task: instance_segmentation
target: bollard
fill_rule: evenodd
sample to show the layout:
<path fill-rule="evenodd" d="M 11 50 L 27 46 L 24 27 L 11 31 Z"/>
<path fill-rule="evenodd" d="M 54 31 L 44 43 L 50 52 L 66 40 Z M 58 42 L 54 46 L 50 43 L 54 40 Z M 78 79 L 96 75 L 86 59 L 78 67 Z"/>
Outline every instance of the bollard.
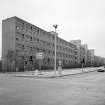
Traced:
<path fill-rule="evenodd" d="M 58 72 L 59 76 L 62 76 L 62 67 L 60 65 L 58 68 Z"/>
<path fill-rule="evenodd" d="M 38 75 L 39 71 L 37 68 L 35 71 L 35 75 Z"/>

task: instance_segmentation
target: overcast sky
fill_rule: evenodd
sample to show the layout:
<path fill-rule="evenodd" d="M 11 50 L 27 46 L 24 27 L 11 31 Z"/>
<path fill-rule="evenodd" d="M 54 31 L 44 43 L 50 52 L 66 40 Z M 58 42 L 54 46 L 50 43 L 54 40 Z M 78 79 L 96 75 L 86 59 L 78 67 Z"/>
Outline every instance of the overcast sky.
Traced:
<path fill-rule="evenodd" d="M 17 16 L 39 27 L 47 31 L 52 31 L 54 30 L 52 26 L 53 24 L 57 24 L 59 25 L 57 31 L 60 37 L 68 41 L 77 39 L 81 39 L 83 45 L 84 43 L 88 44 L 88 48 L 91 49 L 95 49 L 95 55 L 105 57 L 105 13 L 105 0 L 0 0 L 0 41 L 2 41 L 2 19 L 9 18 L 7 17 Z M 0 45 L 0 57 L 1 55 L 1 43 Z"/>

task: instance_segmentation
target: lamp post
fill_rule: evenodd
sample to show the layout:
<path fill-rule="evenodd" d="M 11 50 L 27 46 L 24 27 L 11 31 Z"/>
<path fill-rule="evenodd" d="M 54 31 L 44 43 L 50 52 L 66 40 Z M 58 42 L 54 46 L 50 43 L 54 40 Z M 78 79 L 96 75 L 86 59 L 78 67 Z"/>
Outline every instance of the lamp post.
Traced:
<path fill-rule="evenodd" d="M 81 62 L 82 66 L 82 71 L 83 73 L 83 69 L 85 62 L 85 58 L 83 58 Z"/>
<path fill-rule="evenodd" d="M 53 26 L 55 29 L 55 43 L 54 41 L 55 45 L 55 53 L 54 66 L 54 72 L 56 76 L 56 36 L 57 38 L 56 34 L 57 36 L 56 30 L 58 26 L 59 25 L 53 25 Z"/>

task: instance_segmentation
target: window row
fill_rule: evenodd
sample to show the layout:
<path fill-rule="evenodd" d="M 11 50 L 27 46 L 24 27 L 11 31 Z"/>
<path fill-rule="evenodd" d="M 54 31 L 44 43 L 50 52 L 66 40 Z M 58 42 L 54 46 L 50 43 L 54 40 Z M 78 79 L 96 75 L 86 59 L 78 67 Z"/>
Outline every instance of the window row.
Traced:
<path fill-rule="evenodd" d="M 19 30 L 25 30 L 25 32 L 30 31 L 28 32 L 34 35 L 37 35 L 41 37 L 41 35 L 43 39 L 44 37 L 46 40 L 46 38 L 51 41 L 52 39 L 54 41 L 55 38 L 54 35 L 50 34 L 50 32 L 47 32 L 31 24 L 30 24 L 18 19 L 16 23 L 16 29 Z M 72 48 L 77 47 L 71 43 L 64 40 L 58 37 L 57 38 L 57 42 L 61 45 L 63 45 L 68 46 Z"/>

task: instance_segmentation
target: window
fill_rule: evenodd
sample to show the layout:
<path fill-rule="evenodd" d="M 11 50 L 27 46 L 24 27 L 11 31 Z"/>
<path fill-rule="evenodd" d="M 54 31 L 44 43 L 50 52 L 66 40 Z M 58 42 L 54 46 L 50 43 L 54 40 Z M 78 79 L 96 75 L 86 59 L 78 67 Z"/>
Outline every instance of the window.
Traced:
<path fill-rule="evenodd" d="M 37 48 L 37 52 L 39 52 L 39 48 Z"/>
<path fill-rule="evenodd" d="M 19 26 L 16 26 L 16 29 L 19 30 L 20 29 Z"/>
<path fill-rule="evenodd" d="M 27 61 L 23 62 L 26 64 L 27 64 Z"/>
<path fill-rule="evenodd" d="M 24 23 L 22 23 L 22 31 L 24 28 Z"/>
<path fill-rule="evenodd" d="M 19 49 L 16 49 L 16 53 L 19 53 Z"/>
<path fill-rule="evenodd" d="M 37 34 L 39 34 L 39 29 L 37 29 Z"/>
<path fill-rule="evenodd" d="M 50 62 L 50 58 L 47 59 L 48 63 Z"/>
<path fill-rule="evenodd" d="M 19 39 L 20 38 L 16 38 L 17 42 Z"/>
<path fill-rule="evenodd" d="M 24 34 L 22 34 L 22 38 L 24 38 Z"/>
<path fill-rule="evenodd" d="M 31 32 L 32 30 L 32 25 L 31 27 Z"/>
<path fill-rule="evenodd" d="M 29 59 L 29 61 L 33 61 L 32 58 L 32 56 L 30 56 Z"/>
<path fill-rule="evenodd" d="M 30 47 L 31 52 L 32 51 L 32 47 Z"/>
<path fill-rule="evenodd" d="M 39 42 L 39 39 L 37 39 L 37 42 Z"/>
<path fill-rule="evenodd" d="M 50 50 L 48 50 L 48 54 L 50 54 Z"/>
<path fill-rule="evenodd" d="M 32 37 L 30 37 L 31 42 L 32 41 Z"/>
<path fill-rule="evenodd" d="M 24 45 L 22 45 L 23 50 L 24 49 Z"/>

